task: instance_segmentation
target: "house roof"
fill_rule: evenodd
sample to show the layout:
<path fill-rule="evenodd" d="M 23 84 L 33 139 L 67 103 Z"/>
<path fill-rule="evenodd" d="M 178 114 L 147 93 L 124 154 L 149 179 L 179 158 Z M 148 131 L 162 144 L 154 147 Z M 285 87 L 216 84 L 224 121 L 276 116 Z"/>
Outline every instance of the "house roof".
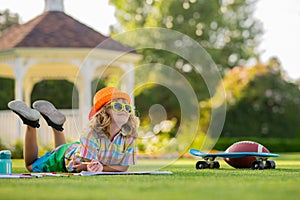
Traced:
<path fill-rule="evenodd" d="M 107 37 L 87 26 L 81 23 L 63 12 L 57 11 L 47 11 L 28 22 L 20 25 L 16 25 L 4 31 L 0 36 L 0 50 L 7 50 L 13 48 L 27 47 L 42 48 L 95 48 L 102 42 L 106 40 L 106 42 L 101 44 L 98 48 L 119 51 L 131 51 L 132 49 L 114 40 Z"/>

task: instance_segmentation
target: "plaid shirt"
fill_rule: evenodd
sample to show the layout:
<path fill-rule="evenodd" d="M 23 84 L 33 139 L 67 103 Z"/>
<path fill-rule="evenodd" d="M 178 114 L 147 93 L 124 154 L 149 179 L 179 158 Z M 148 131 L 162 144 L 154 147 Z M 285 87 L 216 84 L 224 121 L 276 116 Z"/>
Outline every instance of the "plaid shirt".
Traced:
<path fill-rule="evenodd" d="M 110 166 L 111 165 L 118 165 L 127 166 L 135 164 L 135 137 L 127 136 L 126 132 L 121 130 L 114 138 L 112 142 L 105 136 L 100 137 L 97 135 L 90 133 L 87 136 L 80 138 L 80 143 L 75 143 L 71 145 L 66 151 L 65 156 L 65 166 L 68 171 L 73 171 L 73 164 L 72 159 L 75 157 L 80 159 L 81 161 L 86 160 L 98 160 L 104 165 Z"/>

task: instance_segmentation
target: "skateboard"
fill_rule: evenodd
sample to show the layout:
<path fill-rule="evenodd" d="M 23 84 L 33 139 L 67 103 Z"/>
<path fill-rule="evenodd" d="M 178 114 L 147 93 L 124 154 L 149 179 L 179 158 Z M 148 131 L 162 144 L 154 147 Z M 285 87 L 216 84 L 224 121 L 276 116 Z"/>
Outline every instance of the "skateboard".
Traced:
<path fill-rule="evenodd" d="M 280 155 L 278 154 L 273 153 L 253 152 L 227 152 L 209 153 L 205 153 L 195 149 L 190 149 L 190 153 L 195 156 L 201 157 L 205 160 L 203 161 L 198 161 L 196 164 L 196 169 L 200 169 L 211 168 L 211 169 L 216 168 L 220 168 L 220 166 L 219 162 L 215 160 L 216 157 L 229 158 L 242 158 L 250 156 L 252 156 L 256 157 L 256 159 L 251 165 L 251 169 L 255 170 L 258 169 L 275 169 L 276 165 L 274 161 L 270 160 L 267 159 L 270 157 L 277 157 Z"/>

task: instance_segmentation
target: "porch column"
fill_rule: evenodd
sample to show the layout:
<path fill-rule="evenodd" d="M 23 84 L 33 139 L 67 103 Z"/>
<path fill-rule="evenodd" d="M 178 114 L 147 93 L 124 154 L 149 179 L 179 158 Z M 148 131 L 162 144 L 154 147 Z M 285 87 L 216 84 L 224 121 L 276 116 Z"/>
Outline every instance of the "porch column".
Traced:
<path fill-rule="evenodd" d="M 79 108 L 81 115 L 81 120 L 83 128 L 85 128 L 86 127 L 89 120 L 88 117 L 88 115 L 90 111 L 92 102 L 91 87 L 92 77 L 94 70 L 90 68 L 86 67 L 85 67 L 81 69 L 82 75 L 81 79 L 81 83 L 79 87 L 79 92 L 80 90 L 79 97 Z"/>
<path fill-rule="evenodd" d="M 14 87 L 15 99 L 18 100 L 23 100 L 23 84 L 24 76 L 26 72 L 26 70 L 22 63 L 22 59 L 18 58 L 11 62 L 11 67 L 12 65 L 14 70 L 15 76 L 15 89 Z M 22 127 L 21 120 L 17 120 L 17 135 L 21 140 L 22 132 Z"/>
<path fill-rule="evenodd" d="M 25 85 L 26 87 L 25 80 L 25 75 L 27 71 L 28 68 L 37 62 L 36 60 L 28 59 L 18 58 L 16 59 L 11 61 L 10 63 L 14 70 L 15 76 L 15 99 L 21 100 L 25 100 L 23 94 L 23 89 L 27 90 L 31 90 L 33 88 L 24 88 Z M 29 80 L 29 82 L 32 82 L 32 80 Z"/>
<path fill-rule="evenodd" d="M 15 99 L 22 100 L 23 100 L 23 83 L 25 71 L 22 67 L 21 65 L 20 67 L 18 67 L 14 68 L 15 74 Z"/>

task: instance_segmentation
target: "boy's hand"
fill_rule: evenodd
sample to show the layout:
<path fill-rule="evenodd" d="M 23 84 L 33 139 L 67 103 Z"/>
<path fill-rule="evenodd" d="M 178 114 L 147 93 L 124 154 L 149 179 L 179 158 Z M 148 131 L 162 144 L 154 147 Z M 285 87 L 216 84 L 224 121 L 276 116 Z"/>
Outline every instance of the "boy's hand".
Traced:
<path fill-rule="evenodd" d="M 103 166 L 99 161 L 95 160 L 91 161 L 87 166 L 87 171 L 92 172 L 102 172 L 103 170 Z"/>
<path fill-rule="evenodd" d="M 87 164 L 82 163 L 79 159 L 75 159 L 74 157 L 73 162 L 73 170 L 74 168 L 76 172 L 86 171 L 87 169 Z"/>

